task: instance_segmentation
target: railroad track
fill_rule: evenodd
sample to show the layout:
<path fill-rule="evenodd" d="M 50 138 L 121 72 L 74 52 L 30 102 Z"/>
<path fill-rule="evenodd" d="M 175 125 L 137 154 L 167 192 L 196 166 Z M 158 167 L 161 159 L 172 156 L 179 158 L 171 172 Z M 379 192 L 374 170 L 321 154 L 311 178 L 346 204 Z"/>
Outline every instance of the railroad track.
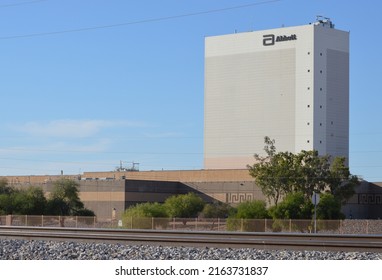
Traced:
<path fill-rule="evenodd" d="M 211 232 L 189 231 L 168 231 L 105 229 L 63 228 L 35 227 L 14 227 L 0 226 L 0 239 L 25 239 L 29 240 L 36 239 L 67 241 L 90 242 L 99 242 L 129 244 L 147 244 L 167 246 L 227 247 L 236 248 L 240 247 L 264 249 L 293 250 L 347 251 L 357 251 L 382 252 L 382 235 L 340 235 L 318 234 L 257 233 L 231 232 Z"/>

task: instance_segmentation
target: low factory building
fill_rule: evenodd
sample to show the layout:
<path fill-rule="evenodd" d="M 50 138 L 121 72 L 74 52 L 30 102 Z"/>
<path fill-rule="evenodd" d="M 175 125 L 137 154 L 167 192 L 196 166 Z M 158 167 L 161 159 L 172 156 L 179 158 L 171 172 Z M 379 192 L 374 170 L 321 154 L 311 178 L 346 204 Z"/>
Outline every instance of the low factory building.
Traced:
<path fill-rule="evenodd" d="M 122 214 L 129 206 L 145 202 L 163 202 L 170 196 L 192 192 L 197 194 L 209 203 L 219 201 L 233 205 L 250 200 L 267 200 L 246 169 L 220 169 L 218 170 L 188 170 L 166 171 L 121 171 L 99 172 L 85 172 L 81 175 L 57 176 L 4 176 L 10 185 L 20 188 L 31 186 L 41 186 L 47 194 L 51 191 L 54 181 L 63 177 L 79 181 L 80 197 L 86 207 L 94 211 L 99 219 L 107 220 L 120 218 Z M 342 209 L 347 218 L 361 219 L 365 218 L 372 219 L 382 218 L 382 183 L 372 183 L 364 181 L 356 188 L 356 193 Z"/>

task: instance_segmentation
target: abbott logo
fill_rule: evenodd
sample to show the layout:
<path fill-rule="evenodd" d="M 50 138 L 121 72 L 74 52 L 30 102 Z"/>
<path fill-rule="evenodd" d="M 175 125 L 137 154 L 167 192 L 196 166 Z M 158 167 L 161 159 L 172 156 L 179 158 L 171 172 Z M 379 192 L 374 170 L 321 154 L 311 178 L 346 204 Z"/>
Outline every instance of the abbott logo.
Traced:
<path fill-rule="evenodd" d="M 273 34 L 266 34 L 268 35 L 263 35 L 263 45 L 266 46 L 270 46 L 275 44 L 275 42 L 282 42 L 286 41 L 297 40 L 297 35 L 295 34 L 293 34 L 289 36 L 284 35 L 275 37 L 275 35 Z"/>
<path fill-rule="evenodd" d="M 273 34 L 269 34 L 267 35 L 263 35 L 263 45 L 266 46 L 274 45 L 275 43 L 275 36 Z"/>

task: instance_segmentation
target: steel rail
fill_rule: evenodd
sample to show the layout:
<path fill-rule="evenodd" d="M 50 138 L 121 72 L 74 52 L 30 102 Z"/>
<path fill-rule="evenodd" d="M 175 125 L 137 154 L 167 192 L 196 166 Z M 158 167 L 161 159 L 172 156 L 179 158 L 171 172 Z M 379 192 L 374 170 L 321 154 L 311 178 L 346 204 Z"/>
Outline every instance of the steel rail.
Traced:
<path fill-rule="evenodd" d="M 355 235 L 321 234 L 265 233 L 231 232 L 180 231 L 158 230 L 132 230 L 110 229 L 61 228 L 39 227 L 16 227 L 0 226 L 0 239 L 38 239 L 68 241 L 93 242 L 101 242 L 127 244 L 151 244 L 160 245 L 209 247 L 254 248 L 262 249 L 295 250 L 343 251 L 357 251 L 382 252 L 382 235 Z"/>

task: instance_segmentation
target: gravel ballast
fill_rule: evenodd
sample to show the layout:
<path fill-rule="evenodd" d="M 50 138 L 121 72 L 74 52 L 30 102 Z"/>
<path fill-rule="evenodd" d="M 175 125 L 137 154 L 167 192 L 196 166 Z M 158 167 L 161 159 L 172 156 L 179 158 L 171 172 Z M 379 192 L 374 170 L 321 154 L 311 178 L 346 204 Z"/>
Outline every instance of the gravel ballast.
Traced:
<path fill-rule="evenodd" d="M 18 240 L 4 239 L 0 241 L 0 260 L 382 260 L 382 253 L 364 252 L 339 252 L 317 251 L 300 251 L 278 250 L 263 250 L 248 248 L 241 249 L 223 248 L 206 248 L 154 246 L 148 245 L 128 245 L 97 243 L 65 242 L 34 240 Z"/>

